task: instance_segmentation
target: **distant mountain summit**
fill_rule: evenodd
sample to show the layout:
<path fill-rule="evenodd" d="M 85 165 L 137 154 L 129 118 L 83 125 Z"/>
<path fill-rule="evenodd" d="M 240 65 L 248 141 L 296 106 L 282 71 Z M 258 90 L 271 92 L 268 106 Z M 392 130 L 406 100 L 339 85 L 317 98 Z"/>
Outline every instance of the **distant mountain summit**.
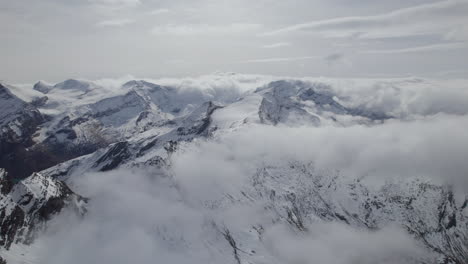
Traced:
<path fill-rule="evenodd" d="M 168 188 L 174 188 L 184 197 L 182 188 L 172 166 L 172 156 L 202 142 L 215 142 L 238 131 L 261 127 L 266 129 L 276 127 L 343 127 L 356 126 L 371 127 L 398 120 L 398 112 L 376 107 L 374 104 L 352 101 L 355 97 L 338 91 L 329 83 L 300 79 L 279 79 L 266 82 L 258 87 L 229 93 L 224 90 L 182 88 L 175 85 L 160 85 L 143 80 L 131 80 L 116 88 L 105 87 L 93 82 L 70 79 L 54 85 L 38 82 L 32 87 L 36 96 L 29 102 L 14 95 L 10 86 L 0 84 L 0 238 L 1 256 L 15 245 L 29 245 L 35 242 L 50 221 L 64 210 L 71 209 L 79 215 L 86 218 L 87 207 L 94 202 L 72 191 L 74 179 L 88 173 L 111 172 L 119 169 L 156 171 L 163 176 Z M 421 177 L 411 177 L 387 182 L 378 188 L 360 179 L 343 177 L 338 170 L 318 170 L 313 161 L 302 157 L 297 160 L 270 162 L 262 160 L 256 164 L 253 175 L 244 175 L 247 184 L 215 198 L 207 198 L 200 207 L 190 204 L 196 210 L 206 214 L 204 220 L 208 223 L 201 232 L 208 232 L 207 240 L 202 242 L 185 239 L 180 247 L 188 252 L 195 243 L 197 250 L 210 249 L 213 255 L 219 255 L 229 263 L 282 263 L 273 255 L 268 255 L 268 239 L 265 234 L 274 224 L 283 223 L 299 237 L 309 231 L 309 226 L 316 222 L 337 223 L 370 232 L 394 225 L 402 228 L 435 257 L 430 260 L 410 256 L 400 259 L 396 256 L 389 257 L 391 263 L 444 263 L 463 264 L 468 258 L 468 195 L 461 197 L 455 195 L 452 186 L 435 183 Z M 231 226 L 215 217 L 219 212 L 244 213 L 244 207 L 256 212 L 254 217 L 245 216 L 243 222 Z M 164 243 L 176 248 L 179 240 L 167 238 Z M 235 74 L 225 74 L 215 78 L 235 78 Z M 16 259 L 8 254 L 0 263 Z M 226 168 L 220 165 L 219 174 L 224 175 Z M 196 165 L 192 165 L 195 172 L 203 174 Z M 260 135 L 255 141 L 262 142 L 265 135 Z M 389 102 L 385 106 L 395 104 L 389 99 L 383 98 Z M 234 175 L 243 171 L 227 171 Z M 417 109 L 417 116 L 421 116 L 421 110 Z M 162 233 L 171 231 L 157 229 Z"/>

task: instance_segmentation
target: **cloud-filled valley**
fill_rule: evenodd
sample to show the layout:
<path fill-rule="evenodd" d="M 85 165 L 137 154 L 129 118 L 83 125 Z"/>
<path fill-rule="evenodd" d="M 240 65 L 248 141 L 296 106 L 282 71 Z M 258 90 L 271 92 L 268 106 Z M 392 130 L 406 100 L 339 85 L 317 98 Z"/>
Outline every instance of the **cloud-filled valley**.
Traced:
<path fill-rule="evenodd" d="M 192 78 L 132 79 L 69 80 L 57 84 L 39 83 L 33 87 L 2 84 L 1 97 L 2 105 L 14 105 L 2 119 L 2 143 L 17 159 L 32 160 L 38 155 L 44 160 L 44 164 L 28 163 L 22 171 L 2 160 L 6 170 L 0 170 L 2 191 L 3 217 L 3 229 L 15 235 L 3 236 L 1 256 L 9 263 L 129 263 L 388 263 L 462 263 L 467 253 L 467 193 L 468 97 L 465 80 L 444 80 L 415 78 L 381 79 L 294 78 L 220 73 Z M 23 212 L 24 222 L 16 220 L 19 211 Z M 29 170 L 41 172 L 27 178 Z"/>
<path fill-rule="evenodd" d="M 156 263 L 299 264 L 468 264 L 468 0 L 313 0 L 83 0 L 14 0 L 0 2 L 0 190 L 0 264 Z"/>

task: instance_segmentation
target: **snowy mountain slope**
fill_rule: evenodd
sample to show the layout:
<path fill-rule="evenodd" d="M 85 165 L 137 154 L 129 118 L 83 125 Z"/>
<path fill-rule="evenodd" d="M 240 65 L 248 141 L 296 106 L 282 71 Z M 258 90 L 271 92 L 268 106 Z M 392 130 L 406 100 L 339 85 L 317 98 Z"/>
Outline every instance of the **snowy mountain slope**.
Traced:
<path fill-rule="evenodd" d="M 161 86 L 144 81 L 130 81 L 123 84 L 121 88 L 116 91 L 111 92 L 90 82 L 70 80 L 46 88 L 48 100 L 39 107 L 40 111 L 46 114 L 48 120 L 35 135 L 33 139 L 35 144 L 30 148 L 30 153 L 38 153 L 41 157 L 42 170 L 46 168 L 65 161 L 91 153 L 110 144 L 122 141 L 133 140 L 141 134 L 142 139 L 146 137 L 153 138 L 158 135 L 168 133 L 180 123 L 190 119 L 191 113 L 210 99 L 217 99 L 210 94 L 188 89 L 182 91 L 171 87 Z M 35 89 L 46 90 L 39 87 L 47 85 L 40 82 L 35 85 Z M 193 133 L 189 131 L 178 131 L 179 134 Z M 222 101 L 227 102 L 232 99 L 224 97 Z"/>
<path fill-rule="evenodd" d="M 379 123 L 392 117 L 380 112 L 362 107 L 349 107 L 342 105 L 330 86 L 323 83 L 312 82 L 299 80 L 282 80 L 272 82 L 244 95 L 240 100 L 228 105 L 214 115 L 214 122 L 219 129 L 223 129 L 234 128 L 249 123 L 261 123 L 273 125 L 299 126 L 312 124 L 316 126 L 322 125 L 339 125 L 368 124 Z"/>
<path fill-rule="evenodd" d="M 209 136 L 214 128 L 211 125 L 211 115 L 220 107 L 210 102 L 203 104 L 198 108 L 193 111 L 190 115 L 172 120 L 166 124 L 164 129 L 155 127 L 136 137 L 110 145 L 109 147 L 98 150 L 92 154 L 69 161 L 50 168 L 42 172 L 51 177 L 58 177 L 62 179 L 66 179 L 71 175 L 77 172 L 96 171 L 108 171 L 123 166 L 131 167 L 148 165 L 160 167 L 165 167 L 167 157 L 177 148 L 177 144 L 184 142 L 189 142 L 197 138 Z"/>
<path fill-rule="evenodd" d="M 403 258 L 398 254 L 388 254 L 385 258 L 396 263 L 437 263 L 436 258 L 442 263 L 463 263 L 466 256 L 467 215 L 466 200 L 454 200 L 452 191 L 448 187 L 435 185 L 422 179 L 415 178 L 402 181 L 389 182 L 377 188 L 365 182 L 348 179 L 339 173 L 318 170 L 311 164 L 292 162 L 285 166 L 271 165 L 259 169 L 239 188 L 211 192 L 203 195 L 203 200 L 191 196 L 193 186 L 180 185 L 178 176 L 166 178 L 170 181 L 162 186 L 159 182 L 159 188 L 170 190 L 174 185 L 183 202 L 201 212 L 206 212 L 207 221 L 214 223 L 212 229 L 203 231 L 207 245 L 219 244 L 208 250 L 214 250 L 228 263 L 281 263 L 269 247 L 269 234 L 279 226 L 285 226 L 294 233 L 308 235 L 319 224 L 337 223 L 362 230 L 373 230 L 372 233 L 393 225 L 403 228 L 430 251 L 420 255 L 411 251 Z M 165 222 L 156 222 L 163 233 L 155 233 L 156 239 L 160 235 L 174 240 L 170 240 L 178 250 L 184 250 L 185 245 L 190 249 L 200 242 L 177 232 L 178 227 Z M 251 218 L 240 221 L 234 219 L 230 221 L 231 214 L 247 214 L 251 209 L 256 212 Z M 79 174 L 67 178 L 72 182 Z M 224 242 L 216 234 L 224 236 Z M 155 166 L 149 167 L 156 171 Z"/>
<path fill-rule="evenodd" d="M 322 119 L 329 119 L 332 121 L 338 121 L 341 116 L 359 117 L 363 119 L 362 122 L 366 120 L 370 121 L 387 119 L 391 117 L 381 113 L 374 113 L 366 109 L 348 108 L 340 104 L 337 100 L 330 87 L 321 83 L 313 83 L 291 80 L 292 81 L 283 80 L 270 83 L 270 84 L 255 91 L 263 95 L 263 99 L 259 111 L 260 118 L 263 123 L 267 122 L 275 125 L 279 123 L 285 123 L 289 125 L 298 124 L 313 124 L 318 125 Z"/>
<path fill-rule="evenodd" d="M 173 88 L 161 86 L 142 81 L 133 81 L 125 83 L 120 90 L 111 92 L 90 82 L 71 80 L 66 81 L 47 88 L 47 99 L 37 106 L 48 120 L 40 128 L 34 125 L 34 129 L 39 129 L 28 146 L 28 155 L 40 160 L 40 165 L 35 168 L 40 170 L 79 156 L 91 153 L 112 143 L 125 140 L 156 126 L 161 128 L 159 133 L 172 129 L 172 119 L 184 116 L 203 103 L 207 97 L 202 93 L 195 93 L 190 91 L 182 93 Z M 9 107 L 8 111 L 4 111 L 5 117 L 12 118 L 13 113 L 7 112 L 26 106 L 33 108 L 32 104 L 20 101 L 12 101 L 12 103 L 2 103 L 6 107 L 13 105 L 17 108 Z M 44 91 L 41 87 L 46 85 L 42 83 L 37 83 L 34 88 Z M 10 127 L 15 122 L 9 122 Z M 22 174 L 17 177 L 26 177 Z M 3 130 L 7 128 L 6 123 Z"/>
<path fill-rule="evenodd" d="M 0 128 L 1 126 L 0 135 L 3 140 L 13 143 L 27 141 L 29 136 L 34 132 L 36 126 L 42 121 L 42 117 L 38 110 L 33 106 L 23 101 L 11 93 L 7 86 L 0 84 Z"/>
<path fill-rule="evenodd" d="M 287 167 L 266 167 L 258 170 L 252 179 L 256 191 L 257 199 L 262 198 L 267 200 L 270 207 L 283 219 L 299 230 L 306 230 L 308 225 L 312 225 L 316 218 L 326 221 L 334 221 L 361 228 L 377 230 L 392 224 L 404 227 L 415 237 L 422 242 L 429 248 L 442 255 L 445 260 L 463 264 L 467 257 L 467 249 L 468 223 L 466 205 L 467 197 L 459 201 L 454 200 L 452 190 L 447 186 L 438 186 L 417 178 L 387 183 L 378 188 L 358 180 L 343 181 L 343 177 L 336 173 L 316 171 L 311 164 L 292 163 Z"/>
<path fill-rule="evenodd" d="M 22 165 L 24 160 L 31 161 L 33 156 L 27 150 L 33 143 L 32 137 L 38 128 L 44 121 L 44 117 L 34 105 L 26 102 L 13 95 L 6 86 L 0 84 L 0 167 L 7 169 L 12 174 L 16 177 L 24 177 L 36 170 L 45 169 L 39 167 L 34 164 L 27 166 Z"/>
<path fill-rule="evenodd" d="M 146 101 L 134 91 L 131 91 L 126 94 L 101 100 L 92 104 L 80 106 L 54 118 L 38 137 L 38 141 L 43 138 L 42 142 L 37 142 L 53 148 L 54 152 L 58 151 L 62 155 L 71 155 L 72 158 L 78 156 L 91 153 L 96 150 L 109 144 L 125 138 L 127 134 L 127 128 L 130 133 L 138 131 L 138 127 L 145 129 L 143 124 L 148 125 L 159 121 L 164 118 L 152 107 L 151 103 Z"/>
<path fill-rule="evenodd" d="M 431 96 L 413 89 L 409 96 L 399 85 L 429 87 L 433 82 L 406 80 L 377 81 L 375 96 L 364 97 L 360 94 L 373 94 L 367 89 L 352 91 L 344 89 L 337 80 L 287 79 L 264 78 L 269 81 L 254 81 L 260 85 L 227 95 L 209 90 L 196 90 L 155 84 L 149 81 L 127 81 L 115 90 L 87 81 L 69 80 L 56 85 L 36 84 L 34 89 L 48 96 L 36 108 L 8 93 L 13 106 L 40 111 L 47 118 L 34 136 L 30 151 L 39 150 L 40 157 L 47 160 L 47 168 L 16 184 L 4 176 L 1 183 L 3 211 L 2 234 L 8 234 L 3 246 L 6 250 L 16 243 L 31 242 L 20 230 L 36 230 L 31 226 L 44 226 L 50 217 L 67 205 L 83 210 L 79 195 L 72 193 L 60 179 L 79 192 L 91 196 L 89 214 L 72 226 L 64 227 L 52 221 L 57 228 L 51 239 L 65 232 L 71 235 L 57 240 L 80 243 L 89 238 L 81 228 L 111 229 L 102 223 L 109 222 L 133 239 L 134 232 L 148 234 L 143 244 L 152 245 L 136 254 L 159 252 L 171 262 L 176 255 L 181 263 L 306 263 L 313 259 L 325 263 L 464 263 L 468 256 L 467 190 L 455 192 L 453 184 L 438 182 L 419 174 L 411 175 L 423 165 L 416 162 L 407 174 L 376 185 L 366 175 L 348 175 L 337 168 L 322 168 L 316 157 L 301 152 L 307 145 L 298 147 L 296 158 L 284 159 L 281 154 L 287 145 L 280 141 L 273 160 L 265 158 L 273 153 L 254 152 L 256 148 L 268 150 L 268 144 L 278 144 L 263 134 L 248 134 L 254 144 L 241 147 L 224 140 L 240 131 L 247 132 L 261 127 L 265 133 L 277 133 L 273 128 L 308 127 L 330 133 L 336 128 L 358 127 L 363 130 L 401 121 L 403 129 L 419 118 L 434 115 L 439 119 L 466 115 L 468 110 L 463 104 L 468 100 L 462 89 L 448 92 L 458 99 L 452 100 L 441 97 L 437 89 Z M 38 262 L 58 263 L 71 262 L 76 254 L 85 254 L 91 263 L 96 260 L 86 247 L 69 250 L 65 242 L 57 244 L 67 254 L 54 257 L 34 256 Z M 394 135 L 395 150 L 404 157 L 413 145 L 399 146 L 401 139 Z M 383 148 L 376 154 L 393 159 L 399 159 L 377 142 L 375 149 Z M 112 248 L 115 236 L 101 233 L 100 241 Z M 329 155 L 331 142 L 323 141 L 319 146 L 325 156 Z M 187 223 L 179 214 L 180 210 L 189 212 L 195 221 Z M 94 252 L 103 259 L 118 259 L 119 253 L 108 255 L 104 252 Z M 11 208 L 21 210 L 28 221 L 19 221 Z M 319 253 L 336 247 L 338 252 L 321 258 Z M 114 210 L 124 212 L 132 207 L 132 216 L 116 215 Z M 227 84 L 222 79 L 235 77 L 216 76 L 216 83 Z M 343 141 L 342 151 L 357 155 L 348 149 L 348 143 Z M 465 173 L 464 166 L 453 170 L 459 174 Z M 367 239 L 375 242 L 367 244 L 355 243 Z M 297 134 L 285 135 L 291 142 Z M 14 253 L 7 261 L 15 263 Z M 369 174 L 379 174 L 379 170 L 370 170 Z M 238 150 L 237 154 L 223 148 Z M 44 210 L 48 216 L 40 218 Z M 136 238 L 136 245 L 144 241 Z"/>
<path fill-rule="evenodd" d="M 52 121 L 36 140 L 41 141 L 51 136 L 55 136 L 58 131 L 70 131 L 73 141 L 84 141 L 92 139 L 93 135 L 86 135 L 87 130 L 96 130 L 104 140 L 113 142 L 133 136 L 137 132 L 143 132 L 154 126 L 161 126 L 169 120 L 187 115 L 202 104 L 210 100 L 213 96 L 196 91 L 181 91 L 171 87 L 161 86 L 145 81 L 130 81 L 123 84 L 121 88 L 116 91 L 105 94 L 106 89 L 101 90 L 98 86 L 88 82 L 81 82 L 74 80 L 69 80 L 54 86 L 47 94 L 50 97 L 47 104 L 40 108 L 43 112 L 50 112 L 49 108 L 56 110 L 56 106 L 64 102 L 59 102 L 61 97 L 54 97 L 54 93 L 59 93 L 63 97 L 69 98 L 65 102 L 67 106 L 67 110 L 61 110 L 61 114 L 54 114 Z M 68 104 L 69 99 L 80 103 Z M 80 95 L 75 94 L 71 91 L 80 91 Z M 90 98 L 100 98 L 97 102 Z M 73 84 L 78 87 L 72 90 Z M 95 95 L 87 95 L 91 92 Z M 86 96 L 82 97 L 84 92 Z"/>
<path fill-rule="evenodd" d="M 66 206 L 71 205 L 81 214 L 85 212 L 83 206 L 87 200 L 72 192 L 64 183 L 52 178 L 36 173 L 15 184 L 4 169 L 0 169 L 1 198 L 0 227 L 1 233 L 0 243 L 3 249 L 8 250 L 13 243 L 17 243 L 28 244 L 32 243 L 38 231 L 42 230 L 46 227 L 45 222 L 58 213 Z"/>

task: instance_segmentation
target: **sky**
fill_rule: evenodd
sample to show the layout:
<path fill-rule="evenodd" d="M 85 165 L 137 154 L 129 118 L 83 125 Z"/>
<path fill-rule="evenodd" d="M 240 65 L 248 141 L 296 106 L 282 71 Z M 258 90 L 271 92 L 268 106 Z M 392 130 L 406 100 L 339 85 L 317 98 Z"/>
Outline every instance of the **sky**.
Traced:
<path fill-rule="evenodd" d="M 55 82 L 70 78 L 114 78 L 127 75 L 149 78 L 166 77 L 196 76 L 220 71 L 288 76 L 366 77 L 390 77 L 413 76 L 437 78 L 468 78 L 468 0 L 393 0 L 366 0 L 360 1 L 338 0 L 294 0 L 282 1 L 274 0 L 143 0 L 0 0 L 0 80 L 12 83 L 31 83 L 40 80 Z"/>

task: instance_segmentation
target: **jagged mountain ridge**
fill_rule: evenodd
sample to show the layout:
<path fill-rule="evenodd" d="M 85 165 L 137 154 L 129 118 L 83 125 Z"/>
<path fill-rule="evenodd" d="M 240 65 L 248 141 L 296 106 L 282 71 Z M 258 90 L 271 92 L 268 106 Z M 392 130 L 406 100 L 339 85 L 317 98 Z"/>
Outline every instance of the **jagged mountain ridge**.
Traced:
<path fill-rule="evenodd" d="M 37 165 L 35 161 L 36 155 L 29 153 L 28 148 L 35 144 L 32 139 L 33 135 L 41 124 L 46 120 L 38 109 L 32 104 L 24 101 L 12 94 L 8 88 L 0 84 L 0 167 L 7 169 L 10 173 L 18 175 L 18 177 L 23 177 L 27 176 L 33 172 L 44 168 Z M 22 164 L 23 159 L 32 163 L 30 168 L 25 168 Z"/>
<path fill-rule="evenodd" d="M 92 104 L 78 107 L 78 110 L 64 117 L 47 133 L 52 134 L 46 140 L 47 144 L 56 144 L 58 136 L 65 142 L 59 144 L 61 150 L 74 145 L 73 141 L 93 140 L 88 145 L 99 148 L 120 141 L 115 147 L 111 147 L 110 151 L 114 152 L 116 147 L 122 150 L 121 155 L 128 156 L 124 159 L 134 160 L 131 156 L 140 157 L 136 160 L 142 160 L 141 156 L 151 148 L 158 148 L 169 142 L 187 141 L 202 134 L 206 136 L 208 132 L 208 125 L 211 121 L 214 110 L 221 108 L 221 104 L 209 102 L 202 104 L 204 98 L 196 96 L 191 104 L 184 99 L 177 103 L 170 102 L 177 100 L 177 91 L 172 88 L 168 88 L 142 81 L 129 81 L 122 86 L 132 89 L 126 94 L 104 99 Z M 251 105 L 255 111 L 253 117 L 239 115 L 238 120 L 227 123 L 215 117 L 214 123 L 211 128 L 212 131 L 229 129 L 235 124 L 259 123 L 276 124 L 280 123 L 289 124 L 288 117 L 294 121 L 303 119 L 302 123 L 319 125 L 320 121 L 327 122 L 341 122 L 334 117 L 330 118 L 330 113 L 356 118 L 360 122 L 378 122 L 389 117 L 383 116 L 369 111 L 347 108 L 341 105 L 330 96 L 327 91 L 318 94 L 314 90 L 327 90 L 326 86 L 319 84 L 310 84 L 298 81 L 277 81 L 246 95 L 237 102 L 242 103 L 260 97 L 262 102 Z M 130 155 L 126 149 L 128 145 L 127 141 L 132 142 L 138 146 L 132 149 L 142 148 L 137 155 Z M 239 111 L 236 104 L 227 104 L 220 112 Z M 189 111 L 183 107 L 201 105 L 186 116 L 181 113 Z M 268 109 L 265 105 L 276 96 L 274 109 Z M 94 130 L 95 140 L 77 131 L 89 132 Z M 88 154 L 93 151 L 88 151 L 81 154 Z M 307 104 L 311 100 L 313 105 Z M 283 94 L 277 95 L 280 90 Z M 75 118 L 70 120 L 70 115 Z"/>
<path fill-rule="evenodd" d="M 131 81 L 121 86 L 129 91 L 86 104 L 80 103 L 65 112 L 51 114 L 49 110 L 58 104 L 51 99 L 43 106 L 49 118 L 37 136 L 32 138 L 38 146 L 56 147 L 60 152 L 65 147 L 85 145 L 85 151 L 79 152 L 72 148 L 67 151 L 76 153 L 38 174 L 34 174 L 31 178 L 45 177 L 47 181 L 58 178 L 69 182 L 76 175 L 92 171 L 110 171 L 118 168 L 153 167 L 165 167 L 170 169 L 170 156 L 179 146 L 201 138 L 212 138 L 250 124 L 283 125 L 305 124 L 319 126 L 325 123 L 334 123 L 338 125 L 361 124 L 373 125 L 383 122 L 391 116 L 364 108 L 344 106 L 326 85 L 295 80 L 287 81 L 282 80 L 270 83 L 254 91 L 245 93 L 242 98 L 221 102 L 206 100 L 211 98 L 198 95 L 178 100 L 179 93 L 176 89 L 161 86 L 142 81 Z M 449 188 L 416 181 L 387 185 L 373 194 L 360 182 L 337 182 L 334 177 L 313 174 L 314 168 L 306 164 L 292 164 L 287 167 L 271 167 L 259 168 L 259 174 L 252 175 L 252 186 L 248 186 L 242 193 L 229 194 L 231 198 L 213 203 L 247 203 L 251 200 L 265 200 L 273 214 L 275 221 L 282 221 L 303 232 L 307 232 L 307 223 L 317 218 L 327 221 L 336 221 L 363 228 L 378 229 L 391 221 L 404 226 L 416 237 L 448 263 L 463 263 L 468 247 L 462 242 L 466 235 L 466 204 L 457 204 L 451 197 Z M 261 245 L 261 232 L 252 242 L 238 237 L 245 230 L 226 229 L 225 238 L 234 251 L 234 260 L 242 264 L 256 254 L 243 254 L 255 249 L 243 248 L 239 243 L 239 238 L 244 244 Z M 90 85 L 68 81 L 69 85 L 61 85 L 48 89 L 35 89 L 53 93 L 53 89 L 60 89 L 78 91 L 80 98 L 93 91 Z M 414 216 L 414 205 L 425 207 L 428 211 L 420 211 Z M 401 186 L 410 186 L 406 190 Z M 73 84 L 78 86 L 75 90 Z"/>
<path fill-rule="evenodd" d="M 32 243 L 38 231 L 44 228 L 47 221 L 51 219 L 53 215 L 58 213 L 65 207 L 72 205 L 82 215 L 85 211 L 84 205 L 87 200 L 76 194 L 68 188 L 66 184 L 51 177 L 47 177 L 38 173 L 35 173 L 29 177 L 15 184 L 4 169 L 0 169 L 0 187 L 1 191 L 0 208 L 0 232 L 1 236 L 0 243 L 2 247 L 8 250 L 13 243 L 19 243 L 28 244 Z"/>

